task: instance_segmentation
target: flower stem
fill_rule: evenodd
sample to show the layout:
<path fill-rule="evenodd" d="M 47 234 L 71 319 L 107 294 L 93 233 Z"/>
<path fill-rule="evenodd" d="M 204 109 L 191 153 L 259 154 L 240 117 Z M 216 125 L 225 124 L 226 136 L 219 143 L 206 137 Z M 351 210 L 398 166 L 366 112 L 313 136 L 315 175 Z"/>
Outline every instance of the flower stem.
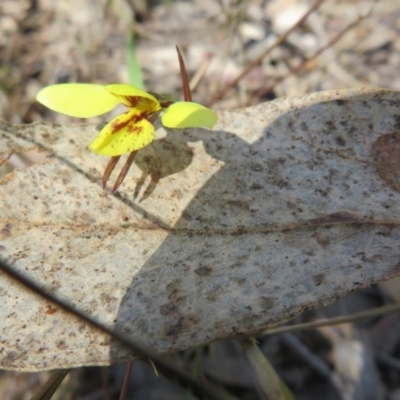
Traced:
<path fill-rule="evenodd" d="M 112 156 L 107 165 L 103 174 L 102 183 L 103 190 L 105 189 L 106 185 L 111 174 L 119 160 L 121 156 Z"/>
<path fill-rule="evenodd" d="M 137 153 L 137 151 L 135 151 L 130 153 L 127 160 L 118 177 L 116 181 L 112 190 L 112 193 L 115 193 L 124 180 L 134 160 Z"/>

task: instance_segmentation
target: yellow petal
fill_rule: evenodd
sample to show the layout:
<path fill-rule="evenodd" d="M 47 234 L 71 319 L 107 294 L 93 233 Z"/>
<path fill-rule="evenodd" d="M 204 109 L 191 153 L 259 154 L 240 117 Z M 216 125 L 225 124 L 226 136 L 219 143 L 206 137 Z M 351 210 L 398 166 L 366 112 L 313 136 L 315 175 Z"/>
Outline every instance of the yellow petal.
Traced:
<path fill-rule="evenodd" d="M 105 113 L 111 110 L 119 103 L 118 99 L 105 90 L 104 85 L 71 83 L 69 84 L 59 84 L 46 87 L 39 92 L 36 97 L 37 101 L 54 111 L 62 113 L 73 117 L 86 118 L 97 116 Z"/>
<path fill-rule="evenodd" d="M 152 142 L 154 140 L 155 130 L 153 125 L 145 119 L 137 119 L 142 116 L 135 110 L 130 111 L 130 112 L 120 115 L 109 122 L 101 131 L 94 141 L 89 145 L 89 149 L 96 153 L 109 156 L 116 156 L 138 150 Z"/>
<path fill-rule="evenodd" d="M 201 127 L 212 128 L 217 121 L 218 117 L 213 111 L 199 104 L 190 102 L 177 102 L 168 107 L 167 109 L 163 114 L 161 118 L 163 125 L 169 128 L 178 128 Z"/>
<path fill-rule="evenodd" d="M 137 107 L 144 108 L 150 112 L 156 112 L 161 108 L 158 100 L 152 95 L 140 89 L 130 85 L 122 84 L 113 84 L 105 86 L 105 89 L 111 94 L 118 98 L 120 102 L 124 104 L 128 107 L 133 108 Z"/>

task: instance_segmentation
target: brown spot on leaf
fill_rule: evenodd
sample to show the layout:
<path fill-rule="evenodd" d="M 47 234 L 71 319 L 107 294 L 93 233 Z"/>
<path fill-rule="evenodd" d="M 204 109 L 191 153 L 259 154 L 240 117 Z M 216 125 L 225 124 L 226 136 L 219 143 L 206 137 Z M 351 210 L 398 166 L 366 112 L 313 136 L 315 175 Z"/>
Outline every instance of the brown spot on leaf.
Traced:
<path fill-rule="evenodd" d="M 316 274 L 318 275 L 314 275 L 312 278 L 316 286 L 322 285 L 320 284 L 323 282 L 324 278 L 324 274 Z"/>
<path fill-rule="evenodd" d="M 170 303 L 161 305 L 159 309 L 160 314 L 164 316 L 169 315 L 170 315 L 176 312 L 177 308 L 175 303 L 173 302 Z"/>
<path fill-rule="evenodd" d="M 329 236 L 327 233 L 323 232 L 319 232 L 318 234 L 317 232 L 316 239 L 317 243 L 324 247 L 329 245 L 331 241 Z"/>
<path fill-rule="evenodd" d="M 371 148 L 373 163 L 379 176 L 387 183 L 392 190 L 400 192 L 400 133 L 395 133 L 393 134 L 385 134 L 380 136 L 373 144 Z"/>
<path fill-rule="evenodd" d="M 200 276 L 208 276 L 212 272 L 212 268 L 204 266 L 203 266 L 195 270 L 193 271 Z"/>
<path fill-rule="evenodd" d="M 335 138 L 337 145 L 342 147 L 346 146 L 346 140 L 342 137 L 344 136 L 339 136 Z"/>
<path fill-rule="evenodd" d="M 175 198 L 179 200 L 182 199 L 183 195 L 183 193 L 177 188 L 176 188 L 172 190 L 170 198 Z"/>
<path fill-rule="evenodd" d="M 272 297 L 262 296 L 258 301 L 261 308 L 262 309 L 265 311 L 265 310 L 269 310 L 273 308 L 274 306 L 274 301 Z"/>
<path fill-rule="evenodd" d="M 236 208 L 243 210 L 247 210 L 247 212 L 250 208 L 249 203 L 246 201 L 229 200 L 225 202 L 227 203 L 227 205 L 231 207 Z"/>
<path fill-rule="evenodd" d="M 11 236 L 11 232 L 12 226 L 10 223 L 7 223 L 0 229 L 0 233 L 3 239 L 4 239 Z"/>
<path fill-rule="evenodd" d="M 200 320 L 195 314 L 189 314 L 189 315 L 182 317 L 179 318 L 178 322 L 167 330 L 166 335 L 167 336 L 178 336 L 183 332 L 188 332 L 196 330 L 197 327 L 201 321 Z"/>
<path fill-rule="evenodd" d="M 46 309 L 45 314 L 48 315 L 52 315 L 59 310 L 56 308 L 54 308 L 49 305 L 45 307 L 47 308 Z"/>
<path fill-rule="evenodd" d="M 360 222 L 358 217 L 357 216 L 347 212 L 336 212 L 328 215 L 316 218 L 310 219 L 309 222 L 312 225 L 324 225 L 334 223 L 356 223 Z"/>
<path fill-rule="evenodd" d="M 58 349 L 58 350 L 63 351 L 61 350 L 66 350 L 68 349 L 68 345 L 66 344 L 65 340 L 59 340 L 56 344 L 56 345 Z"/>

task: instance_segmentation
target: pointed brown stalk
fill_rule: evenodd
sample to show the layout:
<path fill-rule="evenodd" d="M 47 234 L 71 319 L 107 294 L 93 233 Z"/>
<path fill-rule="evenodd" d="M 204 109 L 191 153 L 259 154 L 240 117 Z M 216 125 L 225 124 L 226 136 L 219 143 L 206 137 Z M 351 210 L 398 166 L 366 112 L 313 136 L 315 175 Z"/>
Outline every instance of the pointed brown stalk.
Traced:
<path fill-rule="evenodd" d="M 111 174 L 119 160 L 121 156 L 112 156 L 107 165 L 103 174 L 102 183 L 103 190 L 105 189 L 106 185 Z"/>
<path fill-rule="evenodd" d="M 176 50 L 177 50 L 180 68 L 180 72 L 182 81 L 182 88 L 183 92 L 184 100 L 190 102 L 192 101 L 192 96 L 189 84 L 188 76 L 183 57 L 180 50 L 178 46 L 176 44 Z"/>
<path fill-rule="evenodd" d="M 125 164 L 120 173 L 116 181 L 112 190 L 112 193 L 115 193 L 123 182 L 134 160 L 137 153 L 137 151 L 135 151 L 130 153 Z"/>

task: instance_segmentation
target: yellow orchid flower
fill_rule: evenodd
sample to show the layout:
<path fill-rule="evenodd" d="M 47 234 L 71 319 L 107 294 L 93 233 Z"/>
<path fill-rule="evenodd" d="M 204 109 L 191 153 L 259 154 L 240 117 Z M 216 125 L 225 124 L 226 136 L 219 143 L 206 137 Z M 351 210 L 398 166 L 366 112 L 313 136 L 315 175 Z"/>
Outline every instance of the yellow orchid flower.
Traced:
<path fill-rule="evenodd" d="M 152 122 L 165 105 L 170 106 L 170 102 L 164 104 L 151 94 L 132 86 L 123 84 L 113 84 L 105 86 L 90 84 L 71 83 L 54 85 L 46 87 L 38 93 L 37 100 L 50 109 L 73 117 L 88 118 L 103 114 L 113 109 L 120 102 L 129 108 L 127 112 L 112 119 L 101 131 L 89 147 L 94 153 L 110 156 L 118 156 L 136 151 L 152 142 L 154 138 L 155 130 Z M 189 102 L 178 102 L 172 104 L 161 117 L 162 124 L 169 128 L 178 128 L 201 127 L 212 128 L 217 119 L 216 114 L 200 104 Z"/>
<path fill-rule="evenodd" d="M 111 173 L 122 154 L 131 153 L 126 164 L 130 163 L 128 167 L 123 169 L 114 186 L 113 193 L 122 182 L 138 150 L 149 144 L 154 140 L 155 130 L 153 123 L 156 117 L 164 110 L 160 121 L 168 128 L 178 128 L 201 127 L 212 128 L 217 121 L 217 117 L 215 113 L 202 105 L 191 102 L 162 102 L 153 95 L 135 87 L 124 84 L 113 84 L 104 86 L 95 84 L 67 83 L 48 86 L 41 90 L 36 97 L 37 101 L 54 111 L 78 118 L 89 118 L 103 114 L 111 110 L 120 103 L 124 104 L 129 110 L 113 119 L 99 132 L 99 134 L 89 146 L 89 149 L 96 153 L 112 157 L 103 176 L 103 186 L 104 188 Z"/>

